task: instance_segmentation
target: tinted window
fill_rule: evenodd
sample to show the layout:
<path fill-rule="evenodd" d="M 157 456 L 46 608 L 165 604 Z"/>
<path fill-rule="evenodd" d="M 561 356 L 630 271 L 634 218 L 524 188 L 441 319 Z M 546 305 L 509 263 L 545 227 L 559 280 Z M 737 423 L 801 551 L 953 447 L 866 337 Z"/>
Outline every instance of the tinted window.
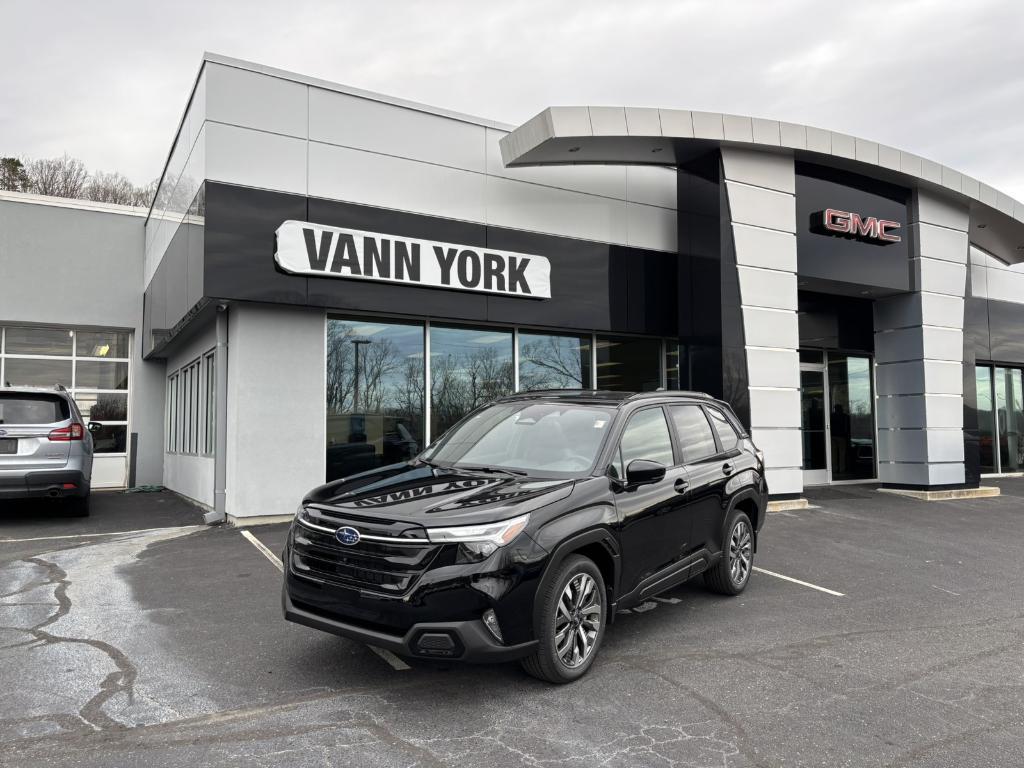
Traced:
<path fill-rule="evenodd" d="M 0 394 L 0 424 L 19 425 L 36 425 L 51 424 L 65 420 L 69 418 L 70 410 L 67 403 L 61 398 L 43 395 L 22 395 Z"/>
<path fill-rule="evenodd" d="M 722 412 L 715 408 L 708 408 L 712 424 L 718 434 L 723 451 L 730 451 L 736 448 L 739 442 L 739 437 L 734 428 Z"/>
<path fill-rule="evenodd" d="M 690 463 L 715 455 L 718 451 L 712 430 L 702 408 L 696 405 L 670 406 L 670 411 L 683 449 L 684 461 Z"/>
<path fill-rule="evenodd" d="M 550 335 L 520 332 L 519 337 L 519 390 L 524 391 L 544 389 L 590 388 L 591 346 L 589 337 Z"/>
<path fill-rule="evenodd" d="M 430 360 L 431 438 L 436 439 L 471 411 L 490 401 L 514 392 L 513 335 L 510 331 L 491 329 L 449 328 L 433 325 L 430 329 Z"/>
<path fill-rule="evenodd" d="M 410 459 L 423 449 L 424 373 L 424 328 L 422 324 L 333 319 L 328 320 L 326 348 L 326 477 L 330 480 Z M 207 375 L 212 377 L 212 367 L 207 367 Z M 214 361 L 212 356 L 207 358 L 208 365 Z"/>
<path fill-rule="evenodd" d="M 651 460 L 667 466 L 672 466 L 674 462 L 671 439 L 662 408 L 648 408 L 633 415 L 624 430 L 620 442 L 617 471 L 620 477 L 625 477 L 625 470 L 632 461 L 639 459 Z"/>

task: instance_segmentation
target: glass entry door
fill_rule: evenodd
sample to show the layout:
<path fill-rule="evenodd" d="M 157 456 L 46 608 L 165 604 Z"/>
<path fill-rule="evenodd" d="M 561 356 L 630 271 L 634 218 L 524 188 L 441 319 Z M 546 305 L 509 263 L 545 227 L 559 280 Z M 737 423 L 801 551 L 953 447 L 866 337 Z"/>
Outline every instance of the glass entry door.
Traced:
<path fill-rule="evenodd" d="M 826 416 L 828 412 L 826 394 L 824 366 L 814 366 L 804 365 L 801 370 L 801 400 L 803 463 L 803 485 L 821 485 L 829 482 L 829 458 L 827 426 Z"/>
<path fill-rule="evenodd" d="M 836 482 L 866 480 L 876 477 L 874 403 L 872 376 L 872 362 L 870 357 L 837 353 L 819 353 L 820 363 L 801 363 L 801 395 L 804 485 L 818 485 Z"/>

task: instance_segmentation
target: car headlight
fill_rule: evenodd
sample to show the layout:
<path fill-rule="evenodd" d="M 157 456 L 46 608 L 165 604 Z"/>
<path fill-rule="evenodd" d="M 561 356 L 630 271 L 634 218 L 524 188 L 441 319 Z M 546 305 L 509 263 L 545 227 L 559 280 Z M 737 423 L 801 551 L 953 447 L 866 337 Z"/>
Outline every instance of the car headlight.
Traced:
<path fill-rule="evenodd" d="M 433 543 L 459 543 L 460 557 L 471 562 L 479 561 L 489 556 L 500 547 L 512 542 L 527 526 L 530 516 L 526 514 L 515 518 L 494 523 L 443 528 L 427 528 L 428 539 Z"/>

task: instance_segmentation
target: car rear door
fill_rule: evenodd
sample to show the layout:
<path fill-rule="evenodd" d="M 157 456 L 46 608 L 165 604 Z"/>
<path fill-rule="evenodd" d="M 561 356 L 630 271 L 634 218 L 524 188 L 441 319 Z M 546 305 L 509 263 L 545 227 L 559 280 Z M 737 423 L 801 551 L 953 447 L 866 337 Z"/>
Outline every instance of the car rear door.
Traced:
<path fill-rule="evenodd" d="M 621 593 L 625 594 L 633 590 L 641 581 L 682 558 L 688 552 L 691 526 L 685 505 L 686 476 L 674 452 L 670 433 L 663 407 L 656 405 L 639 409 L 630 415 L 620 435 L 611 465 L 613 474 L 620 482 L 616 484 L 614 498 L 620 522 L 620 542 L 622 549 Z M 635 486 L 625 485 L 625 469 L 635 458 L 655 461 L 666 466 L 666 476 L 658 482 Z"/>
<path fill-rule="evenodd" d="M 713 553 L 721 549 L 721 529 L 724 521 L 725 488 L 731 468 L 728 455 L 724 453 L 715 431 L 702 405 L 698 403 L 684 403 L 669 406 L 671 421 L 683 454 L 683 461 L 689 485 L 687 499 L 691 511 L 692 527 L 692 544 L 695 549 L 706 548 Z"/>
<path fill-rule="evenodd" d="M 63 469 L 67 465 L 70 452 L 71 443 L 67 441 L 50 441 L 49 436 L 53 430 L 69 426 L 71 422 L 71 415 L 67 401 L 60 396 L 41 393 L 0 392 L 0 475 L 12 480 L 28 471 Z"/>

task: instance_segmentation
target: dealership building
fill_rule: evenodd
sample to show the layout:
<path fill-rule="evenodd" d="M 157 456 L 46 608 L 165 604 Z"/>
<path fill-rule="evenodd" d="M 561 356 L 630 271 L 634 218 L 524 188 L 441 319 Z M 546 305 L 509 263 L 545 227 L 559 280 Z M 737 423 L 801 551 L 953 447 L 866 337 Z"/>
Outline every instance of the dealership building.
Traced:
<path fill-rule="evenodd" d="M 765 119 L 663 108 L 549 107 L 518 128 L 208 53 L 204 58 L 173 141 L 151 211 L 0 191 L 0 383 L 67 386 L 98 429 L 94 488 L 160 484 L 209 509 L 208 519 L 251 519 L 291 513 L 304 492 L 325 481 L 411 457 L 475 406 L 520 389 L 703 390 L 730 402 L 764 452 L 772 496 L 798 498 L 808 486 L 861 481 L 908 489 L 972 488 L 986 475 L 1019 472 L 1024 462 L 1024 204 L 965 174 L 904 151 L 828 130 Z"/>

